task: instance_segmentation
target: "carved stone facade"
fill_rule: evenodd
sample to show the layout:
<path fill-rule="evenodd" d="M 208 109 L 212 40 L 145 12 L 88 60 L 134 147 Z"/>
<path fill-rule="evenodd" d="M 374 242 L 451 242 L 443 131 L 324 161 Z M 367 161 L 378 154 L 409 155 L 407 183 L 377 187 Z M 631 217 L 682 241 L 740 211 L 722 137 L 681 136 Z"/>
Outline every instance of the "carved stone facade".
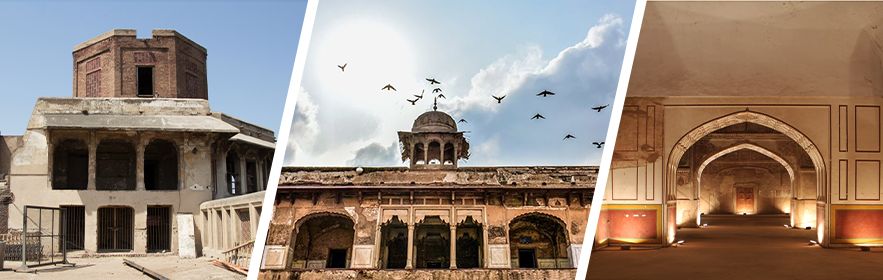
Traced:
<path fill-rule="evenodd" d="M 399 269 L 437 273 L 431 269 L 446 269 L 447 277 L 459 277 L 457 270 L 466 269 L 496 279 L 500 276 L 483 269 L 546 268 L 575 268 L 580 253 L 598 168 L 581 166 L 495 167 L 460 167 L 444 161 L 425 161 L 412 168 L 388 167 L 378 168 L 356 167 L 286 167 L 281 176 L 265 251 L 261 277 L 265 279 L 276 277 L 318 277 L 307 271 L 329 268 L 377 270 L 374 278 L 394 277 L 391 272 Z M 468 146 L 450 117 L 442 112 L 432 111 L 418 117 L 411 132 L 399 132 L 406 160 L 422 154 L 415 147 L 426 142 L 451 143 L 454 161 L 465 157 L 468 153 Z M 325 277 L 345 277 L 328 271 L 316 274 Z M 520 270 L 521 277 L 533 273 L 529 270 Z M 436 122 L 426 121 L 429 116 Z"/>

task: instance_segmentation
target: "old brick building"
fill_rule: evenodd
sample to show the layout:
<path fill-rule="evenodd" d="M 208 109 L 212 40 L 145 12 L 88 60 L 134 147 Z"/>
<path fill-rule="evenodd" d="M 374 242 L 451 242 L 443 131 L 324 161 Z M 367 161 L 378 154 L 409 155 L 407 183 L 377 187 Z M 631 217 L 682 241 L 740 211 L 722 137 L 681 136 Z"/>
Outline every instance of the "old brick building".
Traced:
<path fill-rule="evenodd" d="M 469 157 L 469 145 L 451 117 L 441 111 L 429 111 L 417 117 L 411 130 L 399 132 L 403 161 L 409 161 L 409 167 L 366 168 L 362 167 L 288 167 L 282 171 L 274 214 L 264 255 L 262 277 L 298 277 L 308 275 L 319 277 L 345 277 L 358 271 L 365 277 L 379 279 L 422 275 L 457 279 L 468 273 L 492 279 L 511 277 L 572 278 L 583 242 L 589 206 L 598 168 L 583 166 L 567 166 L 458 167 L 457 163 Z"/>
<path fill-rule="evenodd" d="M 73 98 L 38 98 L 24 136 L 5 138 L 0 154 L 0 187 L 11 193 L 2 208 L 8 208 L 8 236 L 20 233 L 25 222 L 29 234 L 48 230 L 49 226 L 38 224 L 30 217 L 23 221 L 25 206 L 61 207 L 65 213 L 53 230 L 63 224 L 67 250 L 82 250 L 86 253 L 123 252 L 143 253 L 176 252 L 185 257 L 208 251 L 220 251 L 233 246 L 254 236 L 225 235 L 231 242 L 214 244 L 227 247 L 213 248 L 202 240 L 212 240 L 205 225 L 214 223 L 199 209 L 203 202 L 249 193 L 260 193 L 264 188 L 275 144 L 275 137 L 272 131 L 209 109 L 206 68 L 207 50 L 173 30 L 154 30 L 151 38 L 137 38 L 135 30 L 113 30 L 76 46 L 73 52 Z M 228 225 L 242 226 L 257 218 L 258 209 L 252 205 L 246 216 L 227 216 Z M 234 218 L 246 221 L 237 223 Z"/>

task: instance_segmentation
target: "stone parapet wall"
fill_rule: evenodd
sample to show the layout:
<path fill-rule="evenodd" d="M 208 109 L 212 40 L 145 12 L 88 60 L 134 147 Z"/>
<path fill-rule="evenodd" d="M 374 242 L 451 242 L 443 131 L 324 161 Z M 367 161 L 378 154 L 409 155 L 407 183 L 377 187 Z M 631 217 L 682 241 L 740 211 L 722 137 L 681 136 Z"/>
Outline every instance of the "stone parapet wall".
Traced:
<path fill-rule="evenodd" d="M 467 270 L 321 270 L 299 271 L 284 271 L 266 270 L 261 272 L 258 279 L 265 280 L 282 280 L 286 279 L 311 280 L 341 280 L 360 279 L 381 280 L 390 279 L 409 280 L 442 279 L 458 280 L 465 279 L 480 279 L 484 280 L 503 279 L 544 279 L 548 280 L 563 279 L 575 279 L 577 269 L 546 269 L 542 270 L 530 269 L 471 269 Z"/>

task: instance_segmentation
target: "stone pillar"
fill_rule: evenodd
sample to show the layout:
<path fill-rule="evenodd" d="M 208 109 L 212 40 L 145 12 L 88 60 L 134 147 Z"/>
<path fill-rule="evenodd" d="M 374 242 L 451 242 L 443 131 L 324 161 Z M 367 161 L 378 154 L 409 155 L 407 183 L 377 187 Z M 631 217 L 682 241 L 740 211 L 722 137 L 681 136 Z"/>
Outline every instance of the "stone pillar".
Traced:
<path fill-rule="evenodd" d="M 255 205 L 253 204 L 249 204 L 248 208 L 249 214 L 249 223 L 251 236 L 247 238 L 251 240 L 255 240 L 257 235 L 257 231 L 260 217 L 260 213 L 257 210 Z"/>
<path fill-rule="evenodd" d="M 247 161 L 245 156 L 243 155 L 244 156 L 240 156 L 239 161 L 240 168 L 239 169 L 239 176 L 240 185 L 238 186 L 238 190 L 237 194 L 240 195 L 247 193 L 248 189 L 247 176 Z"/>
<path fill-rule="evenodd" d="M 428 144 L 424 143 L 422 143 L 424 148 L 423 151 L 424 155 L 423 157 L 425 166 L 429 164 L 428 152 L 429 148 Z"/>
<path fill-rule="evenodd" d="M 139 191 L 143 191 L 146 189 L 144 181 L 144 155 L 146 147 L 144 142 L 139 135 L 135 142 L 136 158 L 136 183 L 135 190 Z"/>
<path fill-rule="evenodd" d="M 455 269 L 457 268 L 456 261 L 456 234 L 457 226 L 455 225 L 451 225 L 450 228 L 450 267 L 451 269 Z"/>
<path fill-rule="evenodd" d="M 408 224 L 408 241 L 406 266 L 405 269 L 413 269 L 414 250 L 413 246 L 414 242 L 415 224 Z"/>
<path fill-rule="evenodd" d="M 382 253 L 386 250 L 383 248 L 381 248 L 381 244 L 382 232 L 381 221 L 378 220 L 375 229 L 375 234 L 374 236 L 375 240 L 373 248 L 374 248 L 372 264 L 372 268 L 378 268 L 378 269 L 382 268 L 385 263 L 381 263 L 380 260 Z"/>
<path fill-rule="evenodd" d="M 94 131 L 90 135 L 88 143 L 88 159 L 89 157 L 88 166 L 88 177 L 87 190 L 96 190 L 97 158 L 97 147 L 99 143 Z"/>
<path fill-rule="evenodd" d="M 486 224 L 482 224 L 482 252 L 483 254 L 481 267 L 485 268 L 489 268 L 490 260 L 489 252 L 488 235 L 488 227 Z"/>
<path fill-rule="evenodd" d="M 446 142 L 443 141 L 439 143 L 439 161 L 440 165 L 444 166 L 444 151 L 446 143 Z"/>

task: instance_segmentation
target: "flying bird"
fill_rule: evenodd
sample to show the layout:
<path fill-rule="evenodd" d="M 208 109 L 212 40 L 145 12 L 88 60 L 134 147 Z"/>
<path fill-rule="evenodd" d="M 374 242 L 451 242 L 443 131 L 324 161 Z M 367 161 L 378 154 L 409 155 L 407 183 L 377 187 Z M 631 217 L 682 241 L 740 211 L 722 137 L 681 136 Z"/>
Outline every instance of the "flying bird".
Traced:
<path fill-rule="evenodd" d="M 435 93 L 442 92 L 442 89 L 440 88 L 436 88 L 431 92 Z"/>
<path fill-rule="evenodd" d="M 545 117 L 540 114 L 537 114 L 530 119 L 545 119 Z"/>
<path fill-rule="evenodd" d="M 555 95 L 555 93 L 545 90 L 537 94 L 537 96 L 548 97 L 550 95 Z"/>
<path fill-rule="evenodd" d="M 422 90 L 420 95 L 412 95 L 418 99 L 418 100 L 423 98 L 425 90 Z"/>
<path fill-rule="evenodd" d="M 604 142 L 593 142 L 592 145 L 593 143 L 596 147 L 597 148 L 602 148 L 602 146 L 606 143 Z"/>
<path fill-rule="evenodd" d="M 468 121 L 465 121 L 467 120 L 461 118 L 458 122 L 459 123 L 465 123 L 463 122 L 468 123 Z"/>
<path fill-rule="evenodd" d="M 599 112 L 609 106 L 609 104 L 601 106 L 593 107 L 591 109 L 596 111 Z"/>
<path fill-rule="evenodd" d="M 499 97 L 492 95 L 493 98 L 497 100 L 496 101 L 499 103 L 497 104 L 501 103 L 501 101 L 507 96 L 505 95 L 501 96 L 503 97 Z"/>
<path fill-rule="evenodd" d="M 570 134 L 568 134 L 562 139 L 564 140 L 571 139 L 575 139 L 576 137 Z"/>
<path fill-rule="evenodd" d="M 338 65 L 336 66 L 340 68 L 342 72 L 345 72 L 345 69 L 347 65 L 347 63 L 343 64 L 345 65 Z"/>
<path fill-rule="evenodd" d="M 407 99 L 405 100 L 409 102 L 413 105 L 416 105 L 416 102 L 420 100 L 418 99 L 413 99 L 415 100 Z"/>
<path fill-rule="evenodd" d="M 385 90 L 389 90 L 396 91 L 396 89 L 390 84 L 388 84 L 381 89 Z"/>
<path fill-rule="evenodd" d="M 429 84 L 440 84 L 440 82 L 439 82 L 433 78 L 426 78 L 427 81 L 431 83 Z"/>
<path fill-rule="evenodd" d="M 446 97 L 442 94 L 440 94 L 436 97 L 446 99 Z"/>

